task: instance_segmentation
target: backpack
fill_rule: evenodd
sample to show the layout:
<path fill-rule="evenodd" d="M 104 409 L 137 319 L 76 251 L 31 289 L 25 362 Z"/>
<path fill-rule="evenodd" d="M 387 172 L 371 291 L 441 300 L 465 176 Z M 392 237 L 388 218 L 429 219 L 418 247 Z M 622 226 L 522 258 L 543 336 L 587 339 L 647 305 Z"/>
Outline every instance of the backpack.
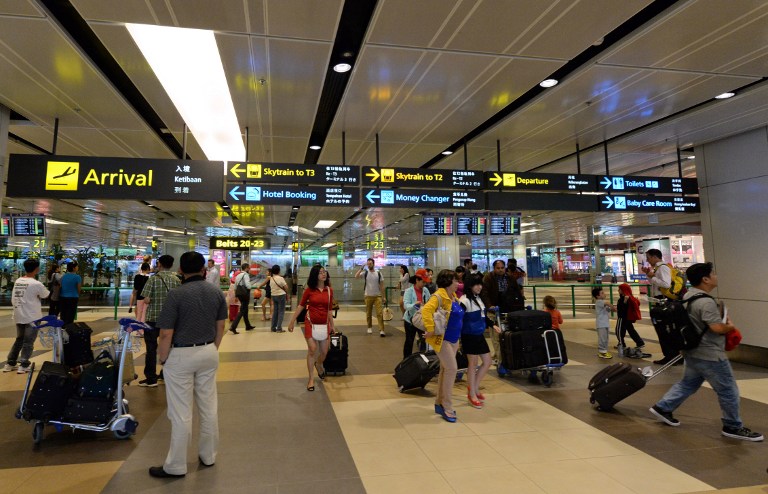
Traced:
<path fill-rule="evenodd" d="M 686 291 L 685 287 L 686 283 L 684 272 L 677 269 L 670 263 L 666 264 L 670 268 L 671 278 L 671 283 L 669 288 L 660 288 L 660 292 L 669 299 L 674 300 L 682 298 Z"/>
<path fill-rule="evenodd" d="M 690 304 L 694 301 L 701 298 L 713 298 L 709 294 L 701 294 L 697 294 L 685 300 L 670 300 L 657 304 L 651 309 L 650 314 L 654 327 L 665 330 L 671 337 L 677 347 L 686 350 L 697 348 L 706 330 L 701 331 L 689 317 Z"/>

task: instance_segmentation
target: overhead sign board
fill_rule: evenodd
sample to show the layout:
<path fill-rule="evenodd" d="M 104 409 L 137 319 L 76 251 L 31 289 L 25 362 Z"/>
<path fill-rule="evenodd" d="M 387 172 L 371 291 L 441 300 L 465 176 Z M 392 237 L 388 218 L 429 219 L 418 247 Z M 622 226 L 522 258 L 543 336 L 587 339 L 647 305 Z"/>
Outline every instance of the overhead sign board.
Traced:
<path fill-rule="evenodd" d="M 9 162 L 7 196 L 12 197 L 22 197 L 67 199 L 126 199 L 152 201 L 162 200 L 171 201 L 177 200 L 201 202 L 214 202 L 222 200 L 223 181 L 223 162 L 217 161 L 182 160 L 161 160 L 149 159 L 27 155 L 11 154 Z"/>
<path fill-rule="evenodd" d="M 45 219 L 44 215 L 26 213 L 24 214 L 14 214 L 11 216 L 12 222 L 12 228 L 13 236 L 45 236 Z"/>
<path fill-rule="evenodd" d="M 486 172 L 486 177 L 488 188 L 498 188 L 522 191 L 590 191 L 592 192 L 596 190 L 596 180 L 597 176 L 591 175 L 571 174 L 535 173 L 493 172 Z"/>
<path fill-rule="evenodd" d="M 362 184 L 370 186 L 414 188 L 430 189 L 435 188 L 468 189 L 482 189 L 485 185 L 483 172 L 472 170 L 432 170 L 404 168 L 394 168 L 362 167 Z"/>
<path fill-rule="evenodd" d="M 481 210 L 485 209 L 484 193 L 476 191 L 435 191 L 423 192 L 400 189 L 394 190 L 390 189 L 362 188 L 363 206 L 368 207 L 407 208 L 427 208 Z"/>
<path fill-rule="evenodd" d="M 359 207 L 360 201 L 360 189 L 356 187 L 307 187 L 283 185 L 238 185 L 228 184 L 226 190 L 226 198 L 228 202 L 265 205 L 282 205 L 299 206 L 303 205 L 320 206 L 346 206 Z"/>
<path fill-rule="evenodd" d="M 597 211 L 597 195 L 586 195 L 551 193 L 525 193 L 503 192 L 486 192 L 486 200 L 489 210 L 502 211 L 540 210 L 547 211 L 574 211 L 593 212 Z"/>
<path fill-rule="evenodd" d="M 259 237 L 239 236 L 241 237 L 210 237 L 209 242 L 209 248 L 219 250 L 253 250 L 266 249 L 270 248 L 270 242 L 269 238 Z"/>
<path fill-rule="evenodd" d="M 310 165 L 279 163 L 257 163 L 227 162 L 227 181 L 232 182 L 259 183 L 273 183 L 333 185 L 359 185 L 360 168 L 356 166 L 342 165 Z"/>
<path fill-rule="evenodd" d="M 628 211 L 633 212 L 682 212 L 687 213 L 700 212 L 700 203 L 698 197 L 647 196 L 630 196 L 608 195 L 606 196 L 599 196 L 599 210 L 607 212 L 617 211 L 622 212 Z"/>
<path fill-rule="evenodd" d="M 598 190 L 610 193 L 634 193 L 638 192 L 651 193 L 690 194 L 698 194 L 698 179 L 686 178 L 656 177 L 630 176 L 599 176 Z"/>

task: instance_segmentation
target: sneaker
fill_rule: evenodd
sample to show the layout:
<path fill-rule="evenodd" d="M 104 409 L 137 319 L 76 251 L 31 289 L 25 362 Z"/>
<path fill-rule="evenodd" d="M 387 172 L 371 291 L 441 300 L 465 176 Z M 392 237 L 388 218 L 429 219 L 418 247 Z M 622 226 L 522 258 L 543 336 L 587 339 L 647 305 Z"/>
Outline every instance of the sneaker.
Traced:
<path fill-rule="evenodd" d="M 670 426 L 675 427 L 680 426 L 680 421 L 675 418 L 674 417 L 671 412 L 666 412 L 662 410 L 656 405 L 653 405 L 649 410 L 652 414 L 665 423 Z M 723 430 L 723 435 L 725 435 L 725 427 Z"/>
<path fill-rule="evenodd" d="M 18 365 L 14 365 L 6 364 L 5 365 L 2 370 L 2 372 L 6 373 L 8 372 L 12 372 L 18 369 Z"/>
<path fill-rule="evenodd" d="M 17 372 L 17 374 L 25 374 L 30 372 L 31 370 L 31 365 L 29 366 L 19 366 Z"/>
<path fill-rule="evenodd" d="M 763 441 L 764 439 L 763 435 L 757 432 L 752 431 L 748 428 L 744 427 L 739 428 L 723 427 L 721 433 L 723 436 L 735 439 L 757 442 Z"/>
<path fill-rule="evenodd" d="M 598 352 L 598 357 L 604 359 L 609 359 L 613 358 L 612 354 L 611 354 L 607 352 L 600 352 L 599 354 Z"/>
<path fill-rule="evenodd" d="M 158 387 L 157 380 L 154 380 L 144 379 L 145 380 L 140 380 L 138 384 L 141 387 Z"/>
<path fill-rule="evenodd" d="M 372 328 L 368 328 L 367 331 L 368 334 L 372 334 L 373 330 L 372 332 Z"/>
<path fill-rule="evenodd" d="M 385 337 L 386 335 L 384 331 L 380 331 L 380 337 Z"/>

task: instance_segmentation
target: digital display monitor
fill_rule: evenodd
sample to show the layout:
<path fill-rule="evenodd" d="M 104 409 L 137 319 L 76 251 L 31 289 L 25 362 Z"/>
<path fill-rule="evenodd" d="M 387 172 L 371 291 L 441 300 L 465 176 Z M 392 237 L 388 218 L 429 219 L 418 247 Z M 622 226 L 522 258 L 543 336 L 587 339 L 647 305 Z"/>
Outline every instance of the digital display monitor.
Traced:
<path fill-rule="evenodd" d="M 457 235 L 486 235 L 487 231 L 488 218 L 483 215 L 457 215 L 456 217 Z"/>
<path fill-rule="evenodd" d="M 490 235 L 520 235 L 521 214 L 499 213 L 492 213 L 490 217 Z"/>
<path fill-rule="evenodd" d="M 4 215 L 0 219 L 1 220 L 0 227 L 0 237 L 6 237 L 10 236 L 11 225 L 11 221 L 10 216 Z"/>
<path fill-rule="evenodd" d="M 444 215 L 424 215 L 422 218 L 423 229 L 422 230 L 423 235 L 427 236 L 438 235 L 444 235 L 449 236 L 454 234 L 454 219 L 452 216 Z"/>
<path fill-rule="evenodd" d="M 25 214 L 21 215 L 12 215 L 12 224 L 13 236 L 45 236 L 45 219 L 44 215 Z"/>

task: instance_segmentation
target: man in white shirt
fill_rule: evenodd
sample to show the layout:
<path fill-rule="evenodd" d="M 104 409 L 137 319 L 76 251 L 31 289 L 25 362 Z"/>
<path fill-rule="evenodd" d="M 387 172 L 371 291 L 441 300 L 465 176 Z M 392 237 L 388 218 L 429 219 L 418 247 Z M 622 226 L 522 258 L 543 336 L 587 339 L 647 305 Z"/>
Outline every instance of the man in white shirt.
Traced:
<path fill-rule="evenodd" d="M 659 291 L 663 288 L 670 288 L 672 281 L 671 270 L 669 266 L 662 261 L 662 252 L 658 249 L 650 249 L 646 251 L 646 256 L 649 266 L 645 266 L 641 269 L 646 275 L 650 284 L 650 289 L 649 296 L 660 299 L 665 299 L 664 295 Z M 654 361 L 655 364 L 664 365 L 679 354 L 680 348 L 678 348 L 671 336 L 663 327 L 658 327 L 654 326 L 664 358 Z M 684 362 L 680 360 L 676 365 L 680 365 Z"/>
<path fill-rule="evenodd" d="M 366 308 L 367 331 L 368 335 L 372 333 L 372 311 L 375 306 L 380 332 L 380 336 L 385 338 L 382 299 L 382 295 L 384 292 L 384 285 L 382 277 L 379 271 L 375 269 L 375 261 L 370 257 L 367 261 L 367 267 L 361 267 L 354 277 L 364 279 L 364 296 Z"/>
<path fill-rule="evenodd" d="M 36 279 L 40 269 L 40 262 L 36 259 L 28 259 L 23 263 L 26 275 L 18 279 L 14 285 L 11 300 L 14 311 L 14 318 L 17 330 L 17 336 L 7 358 L 7 362 L 2 372 L 10 372 L 16 369 L 18 374 L 24 374 L 30 371 L 30 360 L 38 330 L 35 326 L 31 323 L 42 318 L 41 300 L 49 296 L 50 292 L 43 284 Z"/>
<path fill-rule="evenodd" d="M 250 279 L 250 265 L 244 262 L 241 267 L 241 272 L 236 276 L 234 281 L 236 298 L 240 301 L 240 311 L 230 326 L 228 330 L 234 334 L 239 334 L 237 327 L 241 319 L 244 319 L 246 331 L 250 331 L 256 328 L 250 323 L 248 315 L 252 285 Z M 242 294 L 238 294 L 238 291 L 243 292 Z M 242 288 L 238 290 L 238 286 Z"/>
<path fill-rule="evenodd" d="M 215 265 L 215 261 L 213 259 L 209 259 L 207 264 L 206 281 L 217 287 L 220 287 L 220 271 L 219 267 Z"/>

